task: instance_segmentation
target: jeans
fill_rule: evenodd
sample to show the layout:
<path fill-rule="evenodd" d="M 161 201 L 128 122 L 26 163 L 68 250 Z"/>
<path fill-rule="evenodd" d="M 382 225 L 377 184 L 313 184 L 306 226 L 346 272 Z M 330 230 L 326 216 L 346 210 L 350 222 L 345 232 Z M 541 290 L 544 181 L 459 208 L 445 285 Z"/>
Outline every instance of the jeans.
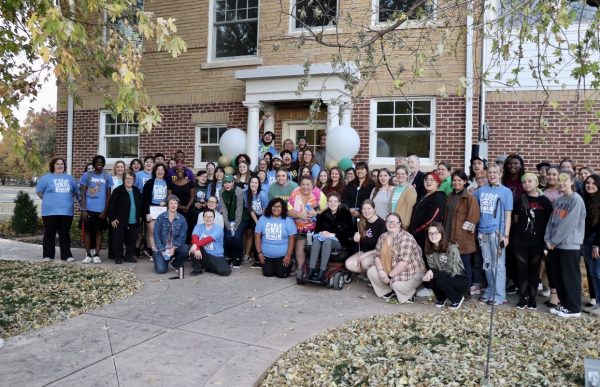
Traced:
<path fill-rule="evenodd" d="M 591 234 L 585 241 L 583 246 L 584 250 L 584 256 L 587 264 L 588 278 L 592 282 L 587 286 L 591 289 L 594 288 L 594 293 L 600 293 L 600 259 L 592 259 L 592 242 L 595 238 L 595 234 Z M 592 295 L 590 289 L 590 298 L 596 295 Z"/>
<path fill-rule="evenodd" d="M 172 267 L 177 268 L 183 266 L 184 262 L 188 255 L 190 248 L 188 245 L 184 244 L 176 249 L 175 252 L 174 258 L 172 257 Z M 155 272 L 158 274 L 165 274 L 168 270 L 168 265 L 169 261 L 165 260 L 161 252 L 155 251 L 153 253 L 153 260 Z"/>
<path fill-rule="evenodd" d="M 481 249 L 483 264 L 483 269 L 485 273 L 488 284 L 483 297 L 487 300 L 493 300 L 498 303 L 503 303 L 506 299 L 506 277 L 505 254 L 505 249 L 502 249 L 498 257 L 498 248 L 499 241 L 496 233 L 479 233 L 478 239 Z"/>
<path fill-rule="evenodd" d="M 225 256 L 232 259 L 241 259 L 243 254 L 243 236 L 246 229 L 247 221 L 242 219 L 233 236 L 228 228 L 224 230 L 224 244 Z"/>
<path fill-rule="evenodd" d="M 340 250 L 341 246 L 340 242 L 336 239 L 327 239 L 321 242 L 318 238 L 313 238 L 311 249 L 309 267 L 312 269 L 316 268 L 317 262 L 319 258 L 319 252 L 321 257 L 320 262 L 320 270 L 322 271 L 326 270 L 332 250 Z"/>
<path fill-rule="evenodd" d="M 55 255 L 55 241 L 57 230 L 59 235 L 59 243 L 61 255 L 61 259 L 65 260 L 73 256 L 70 249 L 71 240 L 70 237 L 70 230 L 73 219 L 73 216 L 53 215 L 51 216 L 46 216 L 42 217 L 44 225 L 43 250 L 43 258 L 50 258 L 54 259 Z"/>

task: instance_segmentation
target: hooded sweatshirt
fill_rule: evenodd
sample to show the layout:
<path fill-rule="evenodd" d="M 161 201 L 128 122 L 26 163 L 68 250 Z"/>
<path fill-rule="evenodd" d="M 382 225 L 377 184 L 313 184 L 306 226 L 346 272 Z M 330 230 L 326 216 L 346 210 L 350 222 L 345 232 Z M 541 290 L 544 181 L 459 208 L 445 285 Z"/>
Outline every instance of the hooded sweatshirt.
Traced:
<path fill-rule="evenodd" d="M 570 196 L 565 195 L 557 199 L 554 203 L 554 208 L 551 216 L 546 228 L 545 238 L 544 239 L 546 243 L 550 243 L 560 249 L 567 250 L 579 250 L 584 239 L 586 214 L 585 205 L 580 195 L 573 192 Z"/>

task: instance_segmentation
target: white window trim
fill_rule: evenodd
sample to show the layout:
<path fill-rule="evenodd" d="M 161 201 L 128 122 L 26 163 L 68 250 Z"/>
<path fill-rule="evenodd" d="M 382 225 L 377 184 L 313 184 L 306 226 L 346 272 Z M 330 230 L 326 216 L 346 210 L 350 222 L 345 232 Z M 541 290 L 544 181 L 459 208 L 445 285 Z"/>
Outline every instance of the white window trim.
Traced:
<path fill-rule="evenodd" d="M 409 20 L 406 21 L 396 28 L 399 29 L 412 29 L 417 28 L 432 27 L 437 25 L 438 21 L 436 15 L 436 11 L 438 7 L 438 0 L 433 0 L 433 19 L 425 21 Z M 372 0 L 371 6 L 372 11 L 371 18 L 371 28 L 379 30 L 388 27 L 388 22 L 379 22 L 379 0 Z"/>
<path fill-rule="evenodd" d="M 296 0 L 290 0 L 289 16 L 289 24 L 288 35 L 295 37 L 307 34 L 309 30 L 315 33 L 322 33 L 327 35 L 332 34 L 340 33 L 344 32 L 339 28 L 340 0 L 336 0 L 336 25 L 330 26 L 318 26 L 302 27 L 298 28 L 295 26 L 296 22 L 295 11 Z"/>
<path fill-rule="evenodd" d="M 429 129 L 421 128 L 406 128 L 407 131 L 430 131 L 431 133 L 429 158 L 420 158 L 420 165 L 425 169 L 429 169 L 435 165 L 436 139 L 436 99 L 433 97 L 419 97 L 395 98 L 390 97 L 386 98 L 372 98 L 370 101 L 370 112 L 369 151 L 369 163 L 379 165 L 394 165 L 395 161 L 395 157 L 377 157 L 377 102 L 410 100 L 411 101 L 431 101 L 431 119 Z M 403 131 L 403 129 L 396 128 L 392 130 L 382 130 L 385 131 Z"/>
<path fill-rule="evenodd" d="M 222 128 L 228 128 L 227 124 L 222 122 L 216 123 L 203 123 L 195 125 L 194 139 L 195 137 L 194 160 L 194 169 L 205 169 L 207 162 L 202 162 L 200 159 L 200 155 L 199 148 L 203 145 L 209 145 L 207 144 L 200 144 L 200 129 L 203 128 L 217 127 Z M 216 163 L 218 160 L 211 160 L 211 162 Z"/>
<path fill-rule="evenodd" d="M 105 156 L 107 165 L 112 164 L 119 160 L 123 160 L 127 165 L 135 158 L 112 158 L 107 157 L 106 152 L 106 141 L 105 143 L 106 135 L 106 116 L 112 114 L 112 111 L 108 110 L 100 110 L 99 119 L 99 127 L 98 150 L 97 154 Z M 138 155 L 136 158 L 139 158 L 140 132 L 138 127 Z"/>
<path fill-rule="evenodd" d="M 208 19 L 208 33 L 207 56 L 207 62 L 200 67 L 203 69 L 207 69 L 219 67 L 229 67 L 224 63 L 231 62 L 231 67 L 236 66 L 252 65 L 257 64 L 262 65 L 262 60 L 260 56 L 260 30 L 261 8 L 261 1 L 258 1 L 257 35 L 257 51 L 256 55 L 248 56 L 240 56 L 221 58 L 216 58 L 214 51 L 216 47 L 216 34 L 214 31 L 214 23 L 215 17 L 214 12 L 214 3 L 216 0 L 209 0 Z M 211 66 L 210 63 L 223 63 L 223 66 Z M 260 60 L 260 64 L 256 62 Z"/>

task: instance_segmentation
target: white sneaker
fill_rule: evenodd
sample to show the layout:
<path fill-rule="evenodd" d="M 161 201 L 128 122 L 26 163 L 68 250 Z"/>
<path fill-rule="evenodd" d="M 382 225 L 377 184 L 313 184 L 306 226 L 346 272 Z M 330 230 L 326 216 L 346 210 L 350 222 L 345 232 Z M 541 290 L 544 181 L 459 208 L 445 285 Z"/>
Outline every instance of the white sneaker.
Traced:
<path fill-rule="evenodd" d="M 416 294 L 419 297 L 428 297 L 432 295 L 433 293 L 432 289 L 422 288 L 418 290 Z"/>
<path fill-rule="evenodd" d="M 3 347 L 5 342 L 4 343 L 4 339 L 0 338 L 0 348 L 2 348 Z"/>
<path fill-rule="evenodd" d="M 97 256 L 97 255 L 93 257 L 93 262 L 94 264 L 98 264 L 102 263 L 102 261 L 99 256 Z"/>
<path fill-rule="evenodd" d="M 93 262 L 93 260 L 91 256 L 87 255 L 82 261 L 83 264 L 88 264 Z"/>
<path fill-rule="evenodd" d="M 559 306 L 550 309 L 549 312 L 554 315 L 557 315 L 562 312 L 563 308 L 559 305 Z"/>
<path fill-rule="evenodd" d="M 43 260 L 43 262 L 52 262 L 53 260 L 53 259 L 48 257 L 44 257 Z"/>
<path fill-rule="evenodd" d="M 581 313 L 579 312 L 572 312 L 566 308 L 562 308 L 556 315 L 560 317 L 567 318 L 577 318 L 581 317 Z"/>
<path fill-rule="evenodd" d="M 589 314 L 597 317 L 600 316 L 600 306 L 596 306 L 587 312 L 589 313 Z"/>
<path fill-rule="evenodd" d="M 550 297 L 551 291 L 549 288 L 545 288 L 539 293 L 543 296 L 546 297 Z"/>
<path fill-rule="evenodd" d="M 90 251 L 90 255 L 91 257 L 96 256 L 96 251 L 95 249 L 91 249 Z"/>
<path fill-rule="evenodd" d="M 66 259 L 66 262 L 73 262 L 76 260 L 72 257 L 70 257 Z"/>

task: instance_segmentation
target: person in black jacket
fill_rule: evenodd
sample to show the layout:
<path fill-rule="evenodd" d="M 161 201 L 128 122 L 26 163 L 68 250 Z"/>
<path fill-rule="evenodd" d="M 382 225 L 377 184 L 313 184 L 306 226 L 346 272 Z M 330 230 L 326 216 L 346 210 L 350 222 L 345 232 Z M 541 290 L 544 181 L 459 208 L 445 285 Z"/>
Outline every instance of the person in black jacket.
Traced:
<path fill-rule="evenodd" d="M 370 176 L 368 164 L 364 162 L 360 162 L 356 164 L 355 170 L 356 175 L 355 179 L 348 183 L 348 184 L 344 190 L 342 198 L 342 203 L 346 205 L 349 208 L 353 218 L 358 219 L 360 216 L 360 209 L 365 199 L 370 199 L 371 193 L 375 186 L 375 185 Z"/>
<path fill-rule="evenodd" d="M 326 270 L 332 250 L 339 250 L 348 245 L 353 232 L 352 217 L 350 212 L 341 202 L 340 195 L 336 192 L 332 192 L 328 198 L 328 208 L 318 215 L 311 249 L 311 253 L 309 266 L 310 270 L 309 278 L 312 280 L 322 280 Z M 320 269 L 316 269 L 317 261 L 321 255 L 320 264 Z"/>
<path fill-rule="evenodd" d="M 414 237 L 422 251 L 424 251 L 427 230 L 432 223 L 436 221 L 442 223 L 445 212 L 446 204 L 446 196 L 444 192 L 438 190 L 442 180 L 436 172 L 427 172 L 424 177 L 424 181 L 425 195 L 417 203 L 413 211 L 411 221 L 408 230 Z"/>
<path fill-rule="evenodd" d="M 141 195 L 139 189 L 134 186 L 135 180 L 135 175 L 131 170 L 125 174 L 124 183 L 113 191 L 109 204 L 108 215 L 111 224 L 112 240 L 112 248 L 115 255 L 115 264 L 122 264 L 123 262 L 136 263 L 137 261 L 133 256 L 139 231 L 141 216 Z M 123 257 L 123 245 L 124 241 L 126 245 L 125 257 Z"/>

